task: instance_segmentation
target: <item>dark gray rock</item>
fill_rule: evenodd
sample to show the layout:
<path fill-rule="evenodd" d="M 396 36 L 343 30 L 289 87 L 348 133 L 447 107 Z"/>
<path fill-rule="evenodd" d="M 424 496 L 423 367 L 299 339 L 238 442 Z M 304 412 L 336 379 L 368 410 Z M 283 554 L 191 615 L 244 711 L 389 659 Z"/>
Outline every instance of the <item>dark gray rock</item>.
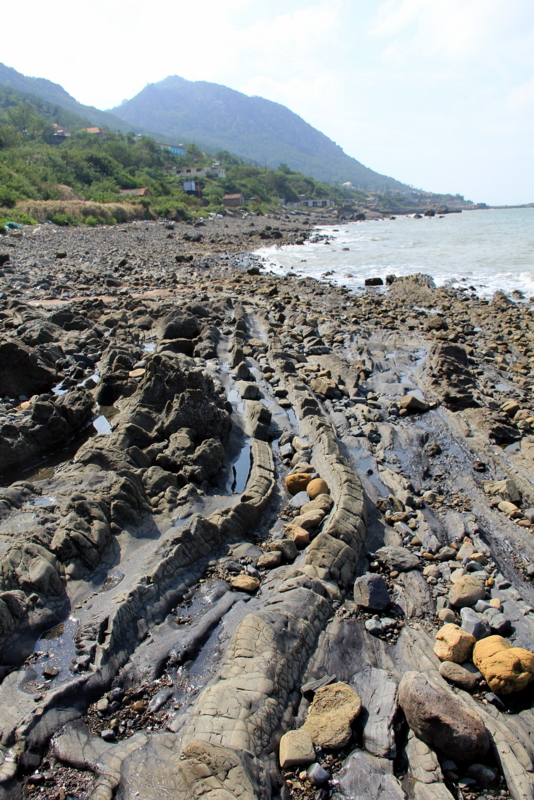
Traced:
<path fill-rule="evenodd" d="M 390 604 L 391 600 L 386 582 L 382 576 L 372 573 L 368 573 L 356 579 L 354 586 L 354 600 L 358 605 L 378 611 L 384 611 Z"/>
<path fill-rule="evenodd" d="M 375 554 L 376 559 L 387 566 L 391 570 L 395 570 L 400 572 L 413 570 L 418 568 L 420 563 L 418 557 L 408 550 L 407 548 L 394 546 L 385 546 L 377 550 Z"/>

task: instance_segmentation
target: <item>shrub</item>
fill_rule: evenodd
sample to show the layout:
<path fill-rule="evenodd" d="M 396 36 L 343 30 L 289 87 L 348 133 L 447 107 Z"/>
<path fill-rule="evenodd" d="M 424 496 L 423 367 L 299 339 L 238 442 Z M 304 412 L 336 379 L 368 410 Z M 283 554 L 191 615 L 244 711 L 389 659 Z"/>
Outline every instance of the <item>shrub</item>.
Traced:
<path fill-rule="evenodd" d="M 0 206 L 7 208 L 13 208 L 18 200 L 17 195 L 9 188 L 5 186 L 0 186 Z"/>
<path fill-rule="evenodd" d="M 71 223 L 69 218 L 66 214 L 57 213 L 50 215 L 50 220 L 55 224 L 59 226 L 69 226 Z"/>
<path fill-rule="evenodd" d="M 100 220 L 95 217 L 91 215 L 90 215 L 85 218 L 85 224 L 89 226 L 93 227 L 99 224 Z"/>

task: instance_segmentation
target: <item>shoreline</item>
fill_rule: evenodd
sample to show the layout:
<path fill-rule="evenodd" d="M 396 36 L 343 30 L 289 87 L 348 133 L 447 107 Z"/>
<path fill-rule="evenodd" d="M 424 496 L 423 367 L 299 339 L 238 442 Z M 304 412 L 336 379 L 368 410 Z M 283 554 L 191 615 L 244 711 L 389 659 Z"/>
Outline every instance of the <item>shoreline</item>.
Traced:
<path fill-rule="evenodd" d="M 533 720 L 531 687 L 504 694 L 482 663 L 472 664 L 473 639 L 460 661 L 437 655 L 445 626 L 502 635 L 511 646 L 534 650 L 534 371 L 531 309 L 499 295 L 489 301 L 431 285 L 420 275 L 396 279 L 385 294 L 357 293 L 310 278 L 290 278 L 262 272 L 250 257 L 254 244 L 303 240 L 327 214 L 297 220 L 271 217 L 223 218 L 195 224 L 142 223 L 99 229 L 58 229 L 0 240 L 0 252 L 11 256 L 0 269 L 0 450 L 5 484 L 0 490 L 0 722 L 0 798 L 69 797 L 160 800 L 162 790 L 184 800 L 199 794 L 251 800 L 372 796 L 379 780 L 397 797 L 482 798 L 518 800 L 534 790 L 529 732 Z M 314 731 L 315 751 L 291 762 L 287 731 L 308 730 L 320 696 L 329 739 Z M 74 444 L 62 463 L 13 483 L 8 477 Z M 417 700 L 421 714 L 445 731 L 439 740 L 428 736 L 412 711 Z M 329 775 L 318 785 L 307 777 L 312 759 Z M 379 581 L 383 601 L 364 599 L 367 586 Z M 462 720 L 462 748 L 458 749 L 456 720 Z M 368 713 L 355 712 L 355 692 Z"/>

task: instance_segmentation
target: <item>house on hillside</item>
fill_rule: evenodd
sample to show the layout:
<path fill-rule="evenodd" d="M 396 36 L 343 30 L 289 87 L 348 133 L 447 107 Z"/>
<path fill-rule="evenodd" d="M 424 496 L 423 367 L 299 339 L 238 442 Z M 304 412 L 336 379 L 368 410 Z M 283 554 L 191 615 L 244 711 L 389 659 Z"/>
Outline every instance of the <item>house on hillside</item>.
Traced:
<path fill-rule="evenodd" d="M 236 194 L 230 194 L 224 195 L 222 202 L 224 206 L 229 207 L 236 207 L 243 206 L 245 202 L 245 199 L 242 193 Z"/>
<path fill-rule="evenodd" d="M 319 208 L 326 207 L 334 205 L 334 201 L 329 198 L 318 198 L 312 199 L 302 201 L 310 208 Z"/>
<path fill-rule="evenodd" d="M 68 137 L 70 137 L 70 133 L 64 128 L 56 123 L 53 123 L 54 131 L 53 136 L 52 134 L 52 139 L 54 143 L 60 143 L 64 141 Z"/>
<path fill-rule="evenodd" d="M 94 135 L 98 138 L 102 138 L 104 134 L 104 130 L 99 128 L 100 127 L 90 127 L 83 129 L 83 130 Z"/>
<path fill-rule="evenodd" d="M 175 175 L 181 177 L 202 178 L 209 174 L 211 176 L 219 178 L 226 178 L 226 169 L 219 167 L 208 167 L 177 167 L 173 170 Z"/>
<path fill-rule="evenodd" d="M 174 145 L 158 142 L 155 143 L 162 149 L 166 149 L 176 156 L 182 156 L 186 155 L 186 149 L 183 144 Z"/>
<path fill-rule="evenodd" d="M 197 181 L 193 180 L 187 180 L 182 182 L 182 190 L 188 194 L 194 194 L 198 196 L 202 196 L 201 195 L 200 187 Z"/>
<path fill-rule="evenodd" d="M 134 189 L 124 189 L 119 191 L 119 195 L 130 195 L 142 197 L 150 197 L 150 192 L 149 188 L 136 188 Z"/>

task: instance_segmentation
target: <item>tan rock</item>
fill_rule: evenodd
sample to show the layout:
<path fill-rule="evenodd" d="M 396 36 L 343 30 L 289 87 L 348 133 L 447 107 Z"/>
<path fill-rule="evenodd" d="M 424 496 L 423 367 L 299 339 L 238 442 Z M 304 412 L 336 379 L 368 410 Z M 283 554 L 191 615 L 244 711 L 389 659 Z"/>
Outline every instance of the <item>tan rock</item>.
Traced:
<path fill-rule="evenodd" d="M 330 491 L 328 485 L 324 480 L 320 478 L 316 478 L 309 482 L 306 487 L 306 490 L 311 500 L 313 500 L 322 494 L 329 495 Z"/>
<path fill-rule="evenodd" d="M 428 411 L 429 405 L 424 401 L 414 395 L 409 394 L 404 396 L 398 401 L 398 405 L 401 410 L 404 410 L 408 413 L 420 413 Z"/>
<path fill-rule="evenodd" d="M 503 513 L 513 518 L 522 516 L 522 513 L 518 507 L 518 506 L 511 502 L 505 501 L 500 501 L 498 504 L 498 509 Z"/>
<path fill-rule="evenodd" d="M 305 547 L 310 543 L 310 532 L 299 525 L 293 524 L 285 527 L 285 533 L 288 539 L 292 539 L 299 550 Z"/>
<path fill-rule="evenodd" d="M 282 553 L 279 551 L 273 551 L 271 552 L 265 553 L 260 556 L 257 563 L 257 569 L 264 569 L 269 570 L 278 567 L 282 562 Z"/>
<path fill-rule="evenodd" d="M 329 749 L 336 749 L 345 746 L 350 740 L 352 733 L 351 724 L 360 713 L 362 704 L 360 696 L 346 684 L 341 682 L 336 682 L 317 691 L 308 712 L 307 718 L 303 728 L 309 732 L 314 744 Z"/>
<path fill-rule="evenodd" d="M 305 473 L 295 473 L 287 476 L 284 482 L 289 493 L 293 496 L 306 489 L 311 480 L 310 475 Z"/>
<path fill-rule="evenodd" d="M 319 527 L 323 520 L 325 515 L 324 511 L 318 510 L 314 510 L 298 516 L 293 519 L 294 524 L 308 530 L 314 530 Z"/>
<path fill-rule="evenodd" d="M 311 511 L 321 510 L 325 512 L 325 514 L 328 513 L 333 505 L 333 500 L 330 495 L 326 494 L 320 494 L 313 500 L 303 505 L 300 510 L 300 514 L 305 514 Z"/>
<path fill-rule="evenodd" d="M 458 578 L 449 591 L 449 599 L 451 604 L 459 608 L 473 606 L 479 599 L 484 599 L 485 593 L 485 587 L 483 581 L 471 574 L 465 574 Z M 483 573 L 484 577 L 487 574 Z"/>
<path fill-rule="evenodd" d="M 231 583 L 231 587 L 239 591 L 244 591 L 250 593 L 256 592 L 260 585 L 259 579 L 248 575 L 243 574 L 232 578 Z"/>
<path fill-rule="evenodd" d="M 470 658 L 472 649 L 476 641 L 475 637 L 465 631 L 457 625 L 453 623 L 447 623 L 436 633 L 436 643 L 434 647 L 434 652 L 441 661 L 451 661 L 457 663 L 462 663 Z"/>
<path fill-rule="evenodd" d="M 129 377 L 134 378 L 141 378 L 145 373 L 145 369 L 143 368 L 140 368 L 129 371 Z"/>
<path fill-rule="evenodd" d="M 499 610 L 503 609 L 502 608 L 502 604 L 500 599 L 498 598 L 493 598 L 489 600 L 489 605 L 496 608 Z"/>
<path fill-rule="evenodd" d="M 279 748 L 279 757 L 280 767 L 284 769 L 303 764 L 312 764 L 315 760 L 315 752 L 312 740 L 309 732 L 302 728 L 298 730 L 289 731 L 281 737 Z"/>
<path fill-rule="evenodd" d="M 481 640 L 474 646 L 473 659 L 475 665 L 483 675 L 491 690 L 497 695 L 506 695 L 523 690 L 534 678 L 534 654 L 524 648 L 512 647 L 510 643 L 502 637 L 495 635 Z"/>

